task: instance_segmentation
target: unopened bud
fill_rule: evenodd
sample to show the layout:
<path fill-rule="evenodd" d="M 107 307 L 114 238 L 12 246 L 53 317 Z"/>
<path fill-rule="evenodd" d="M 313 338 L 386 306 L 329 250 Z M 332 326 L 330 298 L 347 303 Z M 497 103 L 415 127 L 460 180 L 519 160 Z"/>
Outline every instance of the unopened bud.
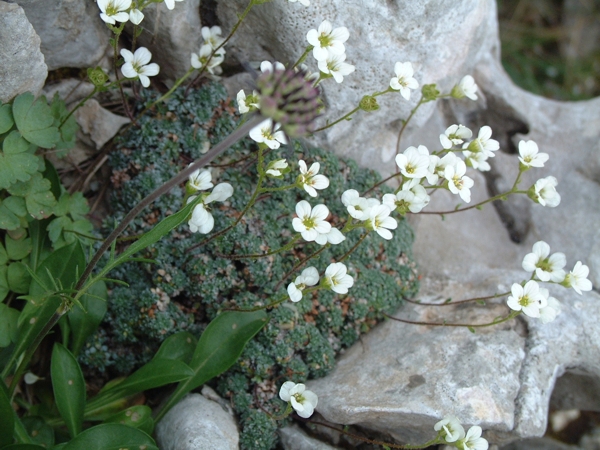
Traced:
<path fill-rule="evenodd" d="M 359 104 L 360 109 L 364 111 L 370 112 L 375 111 L 379 109 L 379 106 L 375 97 L 374 96 L 364 95 Z"/>

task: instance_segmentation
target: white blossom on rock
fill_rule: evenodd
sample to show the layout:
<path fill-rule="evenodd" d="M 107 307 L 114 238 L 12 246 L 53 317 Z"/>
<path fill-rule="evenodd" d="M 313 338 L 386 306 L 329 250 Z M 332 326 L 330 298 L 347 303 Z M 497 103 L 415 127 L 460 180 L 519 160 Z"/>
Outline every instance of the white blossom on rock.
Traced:
<path fill-rule="evenodd" d="M 465 157 L 465 163 L 469 166 L 475 169 L 483 172 L 488 171 L 492 168 L 487 161 L 488 158 L 486 154 L 482 152 L 473 152 L 466 150 L 462 152 Z"/>
<path fill-rule="evenodd" d="M 320 245 L 324 245 L 328 243 L 334 245 L 336 245 L 342 242 L 346 239 L 344 235 L 336 228 L 332 227 L 330 231 L 326 233 L 319 233 L 315 239 L 315 242 Z"/>
<path fill-rule="evenodd" d="M 203 69 L 206 65 L 206 70 L 211 74 L 216 75 L 220 74 L 222 70 L 220 65 L 224 60 L 224 51 L 220 50 L 219 53 L 214 54 L 210 60 L 208 59 L 213 51 L 209 46 L 202 45 L 198 54 L 194 53 L 191 54 L 191 66 L 195 69 Z"/>
<path fill-rule="evenodd" d="M 311 266 L 303 270 L 301 274 L 297 277 L 296 277 L 295 281 L 289 284 L 287 290 L 289 297 L 292 302 L 299 302 L 302 298 L 302 292 L 306 287 L 311 286 L 315 286 L 319 281 L 319 274 L 316 268 Z"/>
<path fill-rule="evenodd" d="M 528 191 L 528 196 L 535 202 L 548 207 L 555 207 L 559 205 L 561 200 L 560 194 L 556 191 L 557 179 L 552 176 L 548 176 L 537 181 Z"/>
<path fill-rule="evenodd" d="M 346 294 L 349 288 L 353 286 L 354 282 L 353 278 L 349 275 L 347 275 L 347 267 L 343 263 L 339 262 L 337 263 L 333 263 L 328 266 L 325 272 L 322 283 L 326 287 L 339 294 Z"/>
<path fill-rule="evenodd" d="M 380 204 L 379 200 L 373 198 L 369 198 L 360 197 L 358 191 L 352 189 L 344 191 L 341 197 L 341 201 L 347 209 L 350 215 L 355 219 L 363 221 L 368 219 L 369 215 L 369 211 L 372 207 Z"/>
<path fill-rule="evenodd" d="M 392 89 L 400 91 L 400 93 L 406 100 L 410 100 L 411 90 L 418 89 L 419 84 L 415 78 L 413 78 L 414 71 L 411 62 L 396 62 L 394 69 L 396 77 L 391 78 L 389 85 Z"/>
<path fill-rule="evenodd" d="M 265 61 L 261 62 L 260 67 L 261 73 L 273 73 L 275 69 L 276 70 L 278 71 L 281 70 L 285 70 L 285 66 L 280 62 L 276 61 L 273 64 L 269 61 Z"/>
<path fill-rule="evenodd" d="M 132 0 L 97 0 L 97 5 L 101 11 L 100 18 L 106 23 L 114 25 L 118 22 L 127 22 L 130 18 L 128 11 L 131 6 Z"/>
<path fill-rule="evenodd" d="M 457 146 L 464 143 L 464 141 L 472 137 L 472 131 L 468 128 L 460 124 L 454 124 L 447 128 L 444 133 L 439 136 L 440 142 L 444 149 L 450 149 L 454 146 Z"/>
<path fill-rule="evenodd" d="M 488 441 L 481 437 L 482 431 L 481 427 L 477 426 L 473 426 L 467 431 L 465 438 L 458 443 L 457 447 L 466 450 L 487 450 L 489 446 Z"/>
<path fill-rule="evenodd" d="M 519 143 L 519 159 L 523 166 L 528 167 L 535 167 L 539 168 L 544 166 L 544 164 L 549 158 L 548 153 L 540 153 L 537 145 L 533 140 L 525 141 L 521 140 Z"/>
<path fill-rule="evenodd" d="M 469 177 L 465 175 L 466 171 L 466 164 L 460 159 L 456 159 L 455 165 L 449 165 L 445 167 L 444 177 L 448 182 L 448 189 L 454 194 L 459 194 L 463 201 L 469 203 L 471 199 L 470 188 L 474 185 L 474 181 Z"/>
<path fill-rule="evenodd" d="M 263 143 L 271 149 L 275 149 L 279 148 L 281 144 L 287 144 L 288 142 L 285 134 L 281 131 L 279 131 L 279 125 L 273 126 L 273 122 L 271 119 L 267 119 L 261 123 L 250 131 L 249 136 L 255 141 L 259 143 Z"/>
<path fill-rule="evenodd" d="M 558 252 L 550 255 L 550 247 L 545 241 L 538 241 L 533 246 L 532 253 L 525 255 L 522 264 L 523 269 L 528 272 L 535 272 L 538 279 L 545 282 L 550 281 L 558 283 L 563 281 L 566 274 L 563 268 L 566 264 L 566 258 L 564 253 Z"/>
<path fill-rule="evenodd" d="M 472 152 L 481 152 L 485 153 L 487 157 L 493 157 L 496 155 L 493 153 L 499 149 L 499 143 L 497 140 L 491 139 L 492 131 L 491 127 L 486 125 L 479 130 L 478 137 L 474 140 L 470 142 L 463 145 L 463 149 L 468 150 Z"/>
<path fill-rule="evenodd" d="M 306 389 L 304 384 L 297 384 L 288 380 L 281 386 L 279 395 L 282 400 L 290 403 L 299 416 L 303 418 L 309 418 L 313 413 L 318 403 L 318 396 L 311 391 Z"/>
<path fill-rule="evenodd" d="M 562 284 L 566 287 L 572 287 L 578 294 L 582 295 L 582 291 L 589 291 L 592 289 L 592 285 L 591 281 L 587 279 L 589 274 L 589 270 L 588 266 L 581 263 L 579 260 L 575 265 L 573 269 L 566 275 L 564 280 Z"/>
<path fill-rule="evenodd" d="M 375 231 L 383 238 L 387 240 L 391 240 L 393 236 L 390 230 L 397 229 L 397 221 L 390 216 L 392 210 L 386 204 L 373 206 L 369 211 L 368 226 L 371 229 Z"/>
<path fill-rule="evenodd" d="M 407 148 L 403 153 L 396 156 L 395 160 L 402 174 L 403 175 L 408 178 L 414 178 L 419 179 L 424 177 L 427 175 L 430 162 L 429 154 L 427 148 L 424 146 L 420 145 L 418 149 L 412 146 Z"/>
<path fill-rule="evenodd" d="M 453 89 L 451 95 L 456 98 L 462 98 L 466 97 L 474 101 L 478 98 L 476 94 L 478 87 L 471 75 L 466 75 Z"/>
<path fill-rule="evenodd" d="M 150 63 L 152 55 L 148 49 L 144 47 L 140 47 L 133 53 L 126 49 L 122 49 L 120 53 L 125 62 L 121 68 L 121 71 L 126 78 L 138 78 L 144 87 L 148 87 L 150 85 L 150 81 L 148 77 L 157 75 L 160 69 L 157 63 Z"/>
<path fill-rule="evenodd" d="M 314 162 L 308 169 L 306 162 L 303 160 L 299 160 L 298 165 L 299 165 L 300 173 L 297 180 L 297 184 L 307 192 L 312 197 L 317 197 L 316 189 L 321 190 L 326 189 L 329 185 L 329 179 L 323 175 L 318 174 L 320 167 L 320 163 Z"/>
<path fill-rule="evenodd" d="M 541 309 L 547 306 L 547 299 L 541 294 L 539 285 L 535 280 L 530 280 L 523 286 L 517 283 L 514 283 L 511 288 L 511 296 L 508 297 L 507 304 L 510 308 L 516 311 L 521 311 L 529 317 L 538 318 L 540 317 L 540 309 Z"/>
<path fill-rule="evenodd" d="M 136 25 L 139 25 L 142 21 L 144 17 L 144 15 L 140 10 L 136 9 L 132 9 L 129 13 L 129 20 Z"/>
<path fill-rule="evenodd" d="M 434 426 L 434 430 L 439 432 L 446 442 L 452 443 L 464 438 L 465 437 L 465 433 L 464 429 L 457 418 L 453 416 L 449 416 L 436 423 Z"/>
<path fill-rule="evenodd" d="M 164 0 L 165 5 L 166 5 L 169 10 L 173 10 L 175 6 L 175 1 L 180 2 L 184 0 Z"/>
<path fill-rule="evenodd" d="M 253 91 L 253 94 L 247 97 L 244 90 L 240 90 L 237 95 L 236 99 L 238 104 L 238 109 L 240 114 L 244 114 L 249 112 L 251 110 L 257 110 L 259 107 L 259 95 L 257 91 Z"/>
<path fill-rule="evenodd" d="M 410 184 L 404 183 L 402 190 L 395 194 L 386 194 L 383 196 L 382 203 L 390 208 L 392 211 L 395 210 L 402 215 L 404 215 L 408 212 L 417 213 L 421 211 L 430 201 L 430 197 L 423 186 L 419 184 L 410 187 Z M 404 186 L 408 187 L 405 190 Z"/>
<path fill-rule="evenodd" d="M 216 49 L 223 43 L 225 39 L 221 36 L 222 32 L 221 28 L 218 26 L 211 26 L 213 27 L 204 26 L 201 30 L 202 37 L 204 42 L 201 48 L 207 47 L 210 51 L 209 53 Z M 224 53 L 225 51 L 221 49 L 221 52 Z"/>
<path fill-rule="evenodd" d="M 296 204 L 295 210 L 298 217 L 294 218 L 292 222 L 292 225 L 295 231 L 301 233 L 303 239 L 310 242 L 315 240 L 319 234 L 328 234 L 331 230 L 331 224 L 326 219 L 329 214 L 329 210 L 324 204 L 316 205 L 313 209 L 307 201 L 303 200 Z"/>
<path fill-rule="evenodd" d="M 341 83 L 343 81 L 343 77 L 349 75 L 355 71 L 355 66 L 345 62 L 346 56 L 345 54 L 329 54 L 325 60 L 318 61 L 318 67 L 321 72 L 331 75 L 337 83 Z"/>
<path fill-rule="evenodd" d="M 341 55 L 345 53 L 345 48 L 344 43 L 349 39 L 349 33 L 347 27 L 340 27 L 333 29 L 332 25 L 329 21 L 325 20 L 319 25 L 318 29 L 312 29 L 307 32 L 307 40 L 313 47 L 313 56 L 318 61 L 325 61 L 329 55 Z"/>
<path fill-rule="evenodd" d="M 548 289 L 540 288 L 540 293 L 546 300 L 546 306 L 540 308 L 540 321 L 545 324 L 554 321 L 556 317 L 560 312 L 560 304 L 556 298 L 550 296 Z"/>

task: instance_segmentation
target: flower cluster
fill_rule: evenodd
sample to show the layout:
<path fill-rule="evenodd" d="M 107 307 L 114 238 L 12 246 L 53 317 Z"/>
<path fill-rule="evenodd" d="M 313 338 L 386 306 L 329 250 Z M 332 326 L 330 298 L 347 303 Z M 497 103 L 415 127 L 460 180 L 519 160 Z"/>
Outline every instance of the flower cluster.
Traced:
<path fill-rule="evenodd" d="M 219 26 L 208 27 L 206 26 L 201 28 L 203 42 L 198 53 L 191 53 L 191 66 L 195 69 L 204 69 L 212 75 L 219 75 L 222 71 L 220 64 L 224 61 L 226 50 L 220 46 L 223 44 L 224 40 L 221 36 L 222 32 Z"/>
<path fill-rule="evenodd" d="M 331 263 L 326 269 L 319 287 L 325 289 L 329 289 L 338 294 L 344 294 L 348 293 L 348 289 L 352 287 L 354 283 L 353 277 L 347 274 L 347 266 L 340 262 L 336 263 Z M 287 287 L 288 296 L 292 302 L 297 302 L 301 300 L 303 296 L 303 291 L 308 287 L 316 286 L 319 282 L 320 277 L 316 267 L 308 267 L 291 283 Z"/>
<path fill-rule="evenodd" d="M 355 71 L 355 66 L 345 62 L 346 58 L 344 43 L 348 40 L 349 36 L 348 28 L 344 27 L 333 28 L 332 24 L 328 21 L 324 20 L 317 29 L 313 29 L 309 30 L 306 37 L 308 42 L 312 47 L 312 52 L 313 56 L 317 62 L 318 68 L 321 73 L 321 77 L 333 77 L 337 83 L 341 83 L 344 77 Z"/>
<path fill-rule="evenodd" d="M 210 232 L 214 227 L 214 219 L 210 211 L 209 204 L 215 201 L 223 202 L 233 195 L 233 187 L 228 183 L 220 183 L 209 193 L 200 194 L 202 197 L 200 201 L 194 208 L 188 223 L 191 231 L 206 234 Z M 213 188 L 212 177 L 211 173 L 207 170 L 196 170 L 189 176 L 189 180 L 186 186 L 188 194 L 207 190 Z M 189 196 L 187 203 L 194 201 L 199 194 Z"/>
<path fill-rule="evenodd" d="M 135 7 L 136 5 L 132 3 L 132 0 L 97 0 L 97 4 L 101 12 L 100 17 L 106 24 L 115 25 L 117 21 L 123 23 L 129 21 L 137 25 L 143 20 L 144 16 L 139 9 Z"/>
<path fill-rule="evenodd" d="M 465 430 L 456 417 L 451 416 L 443 419 L 435 424 L 434 430 L 438 432 L 438 438 L 448 445 L 452 445 L 461 450 L 487 450 L 489 446 L 488 441 L 484 438 L 481 437 L 482 433 L 481 427 L 477 426 L 473 426 L 465 434 Z"/>

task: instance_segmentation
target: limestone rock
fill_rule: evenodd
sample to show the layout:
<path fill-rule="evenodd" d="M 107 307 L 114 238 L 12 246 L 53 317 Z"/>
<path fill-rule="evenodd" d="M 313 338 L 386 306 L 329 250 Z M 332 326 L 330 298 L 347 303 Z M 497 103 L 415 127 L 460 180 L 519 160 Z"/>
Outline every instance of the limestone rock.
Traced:
<path fill-rule="evenodd" d="M 109 38 L 111 33 L 99 16 L 100 11 L 94 1 L 66 0 L 58 0 L 50 2 L 42 0 L 15 0 L 22 8 L 41 39 L 41 49 L 46 61 L 49 71 L 64 67 L 81 68 L 94 67 L 100 64 L 106 66 L 107 62 L 103 60 L 107 52 L 110 52 Z"/>
<path fill-rule="evenodd" d="M 122 126 L 131 122 L 128 118 L 117 115 L 101 107 L 97 100 L 91 98 L 79 109 L 75 113 L 76 119 L 79 124 L 84 135 L 89 137 L 96 149 L 102 148 L 104 144 L 114 137 Z"/>
<path fill-rule="evenodd" d="M 282 445 L 285 450 L 336 450 L 336 448 L 309 436 L 297 426 L 293 425 L 294 426 L 288 426 L 283 428 L 278 431 Z"/>
<path fill-rule="evenodd" d="M 170 410 L 158 424 L 155 433 L 158 446 L 164 450 L 237 450 L 239 446 L 239 434 L 235 420 L 229 411 L 218 403 L 199 394 L 189 394 Z"/>
<path fill-rule="evenodd" d="M 40 39 L 20 6 L 0 1 L 0 101 L 7 102 L 20 93 L 30 91 L 36 96 L 43 86 L 48 70 L 44 60 L 44 56 L 40 50 Z"/>
<path fill-rule="evenodd" d="M 580 450 L 580 447 L 566 444 L 563 443 L 550 438 L 537 438 L 533 439 L 528 439 L 520 441 L 515 442 L 506 446 L 501 447 L 501 450 Z"/>

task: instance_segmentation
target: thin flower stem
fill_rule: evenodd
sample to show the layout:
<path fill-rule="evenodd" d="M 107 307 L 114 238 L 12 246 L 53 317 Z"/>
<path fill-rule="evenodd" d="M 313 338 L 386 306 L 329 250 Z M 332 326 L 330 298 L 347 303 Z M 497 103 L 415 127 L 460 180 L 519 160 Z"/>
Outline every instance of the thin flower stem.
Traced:
<path fill-rule="evenodd" d="M 521 313 L 521 311 L 512 311 L 508 316 L 501 318 L 495 320 L 491 322 L 483 324 L 465 324 L 459 323 L 433 322 L 412 321 L 404 319 L 393 317 L 384 312 L 383 311 L 383 315 L 393 320 L 405 323 L 411 324 L 428 326 L 457 327 L 476 328 L 480 328 L 492 326 L 508 321 L 515 317 Z"/>
<path fill-rule="evenodd" d="M 294 64 L 292 67 L 292 69 L 294 69 L 305 60 L 309 53 L 315 47 L 311 45 L 309 45 L 309 47 L 308 45 L 303 53 Z"/>
<path fill-rule="evenodd" d="M 341 258 L 337 259 L 337 262 L 341 262 L 343 261 L 353 253 L 369 234 L 371 230 L 367 230 L 359 239 L 352 248 L 347 251 Z"/>
<path fill-rule="evenodd" d="M 298 186 L 294 183 L 294 184 L 287 185 L 276 188 L 265 188 L 261 189 L 261 193 L 264 193 L 277 192 L 292 189 Z"/>
<path fill-rule="evenodd" d="M 285 274 L 275 287 L 274 291 L 277 291 L 289 276 L 291 275 L 301 267 L 308 261 L 313 258 L 317 256 L 330 246 L 331 244 L 328 243 L 322 247 L 318 250 L 297 263 L 292 269 Z"/>
<path fill-rule="evenodd" d="M 353 115 L 355 113 L 360 110 L 360 107 L 356 107 L 348 113 L 343 116 L 337 120 L 326 125 L 311 132 L 313 133 L 313 134 L 324 130 L 333 126 L 342 121 L 347 119 Z"/>
<path fill-rule="evenodd" d="M 300 237 L 299 233 L 287 244 L 275 250 L 261 254 L 224 254 L 216 253 L 217 256 L 229 259 L 249 259 L 247 258 L 258 259 L 264 257 L 269 256 L 283 252 L 292 249 L 293 245 Z"/>
<path fill-rule="evenodd" d="M 181 183 L 187 179 L 194 171 L 203 167 L 225 151 L 239 140 L 246 136 L 249 131 L 264 120 L 260 115 L 256 115 L 247 122 L 210 150 L 202 157 L 183 170 L 147 196 L 143 199 L 125 216 L 121 222 L 107 238 L 86 267 L 83 273 L 75 286 L 75 290 L 80 290 L 102 256 L 110 247 L 117 238 L 126 228 L 133 219 L 147 206 L 162 195 Z"/>
<path fill-rule="evenodd" d="M 121 98 L 125 112 L 128 117 L 132 122 L 129 126 L 136 123 L 136 119 L 134 118 L 132 113 L 129 108 L 124 92 L 123 87 L 120 81 L 118 73 L 118 68 L 116 63 L 118 59 L 118 42 L 123 28 L 125 24 L 123 23 L 115 34 L 113 50 L 113 57 L 115 62 L 114 67 L 115 78 L 118 83 Z"/>
<path fill-rule="evenodd" d="M 94 85 L 94 90 L 87 96 L 77 104 L 61 122 L 59 126 L 58 125 L 59 130 L 74 113 L 77 110 L 81 107 L 94 95 L 98 92 L 98 87 Z"/>
<path fill-rule="evenodd" d="M 403 175 L 400 173 L 393 173 L 393 174 L 387 177 L 374 185 L 362 194 L 361 193 L 361 197 L 366 195 L 373 190 L 382 185 L 388 181 L 394 178 Z"/>
<path fill-rule="evenodd" d="M 410 303 L 422 306 L 446 306 L 455 305 L 473 302 L 480 301 L 489 300 L 491 299 L 503 297 L 507 295 L 511 294 L 510 290 L 509 292 L 488 296 L 472 298 L 467 299 L 458 301 L 447 301 L 443 303 L 426 303 L 420 302 L 406 298 L 403 299 Z"/>
<path fill-rule="evenodd" d="M 400 154 L 400 147 L 402 136 L 407 126 L 410 121 L 414 116 L 418 109 L 422 104 L 427 103 L 423 95 L 422 95 L 417 105 L 412 109 L 410 114 L 408 118 L 402 122 L 403 124 L 398 134 L 396 146 L 396 155 Z M 399 172 L 399 166 L 396 171 Z"/>
<path fill-rule="evenodd" d="M 517 193 L 511 190 L 505 193 L 502 193 L 478 203 L 464 208 L 460 208 L 452 210 L 446 211 L 422 211 L 417 214 L 425 214 L 444 215 L 451 214 L 468 210 L 481 207 L 486 204 L 497 200 L 501 200 L 505 199 L 508 195 Z"/>

